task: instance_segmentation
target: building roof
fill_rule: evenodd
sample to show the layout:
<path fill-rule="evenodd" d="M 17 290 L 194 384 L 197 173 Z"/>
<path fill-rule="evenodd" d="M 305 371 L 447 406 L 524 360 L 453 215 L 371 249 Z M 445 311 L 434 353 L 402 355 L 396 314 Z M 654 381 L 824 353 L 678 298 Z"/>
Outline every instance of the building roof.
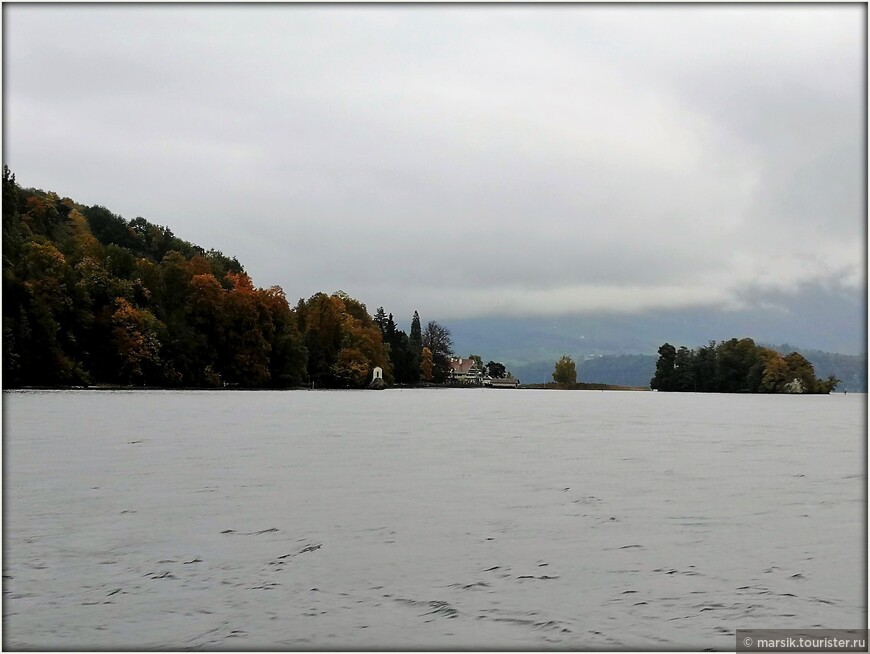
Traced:
<path fill-rule="evenodd" d="M 453 357 L 450 361 L 451 370 L 455 374 L 468 374 L 476 365 L 476 361 L 473 359 L 466 359 Z"/>

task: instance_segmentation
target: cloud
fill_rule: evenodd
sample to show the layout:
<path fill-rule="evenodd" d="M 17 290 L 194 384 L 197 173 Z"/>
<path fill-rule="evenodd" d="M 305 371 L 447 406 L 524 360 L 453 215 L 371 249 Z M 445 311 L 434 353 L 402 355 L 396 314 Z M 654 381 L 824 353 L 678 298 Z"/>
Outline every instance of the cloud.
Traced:
<path fill-rule="evenodd" d="M 259 285 L 281 284 L 291 297 L 339 289 L 403 316 L 418 308 L 439 319 L 480 314 L 642 310 L 683 306 L 744 306 L 751 287 L 787 292 L 832 278 L 858 294 L 864 292 L 864 8 L 860 6 L 316 6 L 105 6 L 11 5 L 6 8 L 5 111 L 6 160 L 21 181 L 169 226 L 181 237 L 238 256 Z"/>

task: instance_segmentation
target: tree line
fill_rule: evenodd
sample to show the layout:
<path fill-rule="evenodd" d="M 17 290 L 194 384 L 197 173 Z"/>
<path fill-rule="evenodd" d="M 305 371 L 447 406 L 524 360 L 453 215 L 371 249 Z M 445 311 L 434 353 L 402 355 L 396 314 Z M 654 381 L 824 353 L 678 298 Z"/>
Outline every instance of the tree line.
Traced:
<path fill-rule="evenodd" d="M 684 346 L 677 348 L 667 342 L 658 349 L 659 358 L 656 363 L 655 374 L 649 383 L 652 389 L 661 391 L 777 393 L 831 393 L 840 381 L 832 375 L 823 380 L 816 377 L 812 364 L 801 354 L 794 352 L 784 355 L 772 349 L 756 345 L 751 338 L 733 339 L 717 343 L 713 340 L 707 345 L 691 350 Z"/>
<path fill-rule="evenodd" d="M 406 334 L 381 307 L 372 318 L 364 304 L 342 292 L 317 293 L 291 307 L 281 287 L 256 288 L 240 263 L 217 250 L 207 250 L 176 237 L 171 230 L 138 217 L 128 221 L 101 206 L 86 207 L 47 191 L 22 189 L 6 166 L 3 171 L 3 371 L 5 387 L 111 384 L 180 387 L 222 387 L 279 388 L 309 385 L 338 388 L 361 387 L 369 382 L 373 366 L 381 367 L 388 383 L 442 382 L 448 379 L 453 345 L 449 330 L 433 320 L 423 327 L 416 311 Z"/>

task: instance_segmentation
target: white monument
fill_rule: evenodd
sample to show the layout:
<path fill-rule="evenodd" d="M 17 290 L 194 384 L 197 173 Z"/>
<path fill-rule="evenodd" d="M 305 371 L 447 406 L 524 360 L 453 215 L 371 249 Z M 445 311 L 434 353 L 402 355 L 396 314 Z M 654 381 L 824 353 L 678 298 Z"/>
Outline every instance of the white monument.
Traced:
<path fill-rule="evenodd" d="M 383 371 L 381 367 L 373 367 L 373 377 L 369 385 L 369 389 L 381 390 L 386 388 L 386 384 L 383 378 Z"/>

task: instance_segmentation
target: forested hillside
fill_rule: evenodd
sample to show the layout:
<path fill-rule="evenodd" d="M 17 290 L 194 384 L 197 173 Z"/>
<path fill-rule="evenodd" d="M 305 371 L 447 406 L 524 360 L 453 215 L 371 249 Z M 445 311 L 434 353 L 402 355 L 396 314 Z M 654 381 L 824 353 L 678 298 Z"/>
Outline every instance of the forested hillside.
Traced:
<path fill-rule="evenodd" d="M 341 292 L 330 295 L 318 293 L 291 308 L 281 287 L 256 288 L 238 260 L 179 239 L 170 230 L 138 217 L 129 221 L 100 206 L 86 207 L 50 192 L 21 188 L 7 168 L 3 172 L 3 386 L 111 384 L 186 387 L 286 387 L 312 383 L 330 387 L 359 387 L 370 379 L 372 366 L 382 366 L 386 380 L 418 381 L 420 347 L 380 311 L 376 323 L 363 304 Z"/>

